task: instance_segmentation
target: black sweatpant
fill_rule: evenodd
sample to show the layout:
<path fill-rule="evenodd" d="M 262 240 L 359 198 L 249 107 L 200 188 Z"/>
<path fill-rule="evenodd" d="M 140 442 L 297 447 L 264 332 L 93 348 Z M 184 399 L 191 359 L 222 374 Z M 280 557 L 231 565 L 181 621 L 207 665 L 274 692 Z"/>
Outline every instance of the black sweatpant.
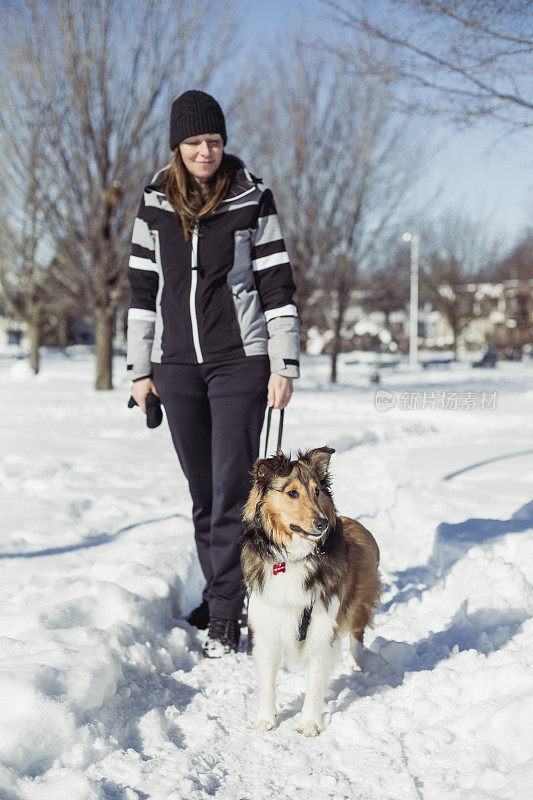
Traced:
<path fill-rule="evenodd" d="M 203 596 L 208 600 L 210 616 L 226 619 L 239 619 L 245 593 L 240 562 L 242 523 L 241 512 L 251 487 L 250 468 L 259 455 L 259 442 L 267 399 L 267 386 L 270 373 L 269 360 L 267 355 L 247 357 L 231 362 L 190 365 L 153 364 L 154 382 L 165 409 L 175 449 L 188 482 L 193 504 L 193 517 L 197 550 L 206 583 Z"/>

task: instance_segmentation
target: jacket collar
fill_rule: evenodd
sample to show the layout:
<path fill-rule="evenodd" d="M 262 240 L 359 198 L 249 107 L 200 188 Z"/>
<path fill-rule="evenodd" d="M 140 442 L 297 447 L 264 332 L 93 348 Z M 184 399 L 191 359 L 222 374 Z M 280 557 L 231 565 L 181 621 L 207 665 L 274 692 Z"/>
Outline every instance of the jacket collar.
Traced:
<path fill-rule="evenodd" d="M 236 157 L 232 157 L 238 161 L 240 165 L 237 169 L 233 180 L 230 186 L 227 196 L 223 202 L 227 202 L 235 199 L 255 188 L 257 184 L 261 182 L 261 178 L 256 177 L 250 173 L 243 162 Z"/>

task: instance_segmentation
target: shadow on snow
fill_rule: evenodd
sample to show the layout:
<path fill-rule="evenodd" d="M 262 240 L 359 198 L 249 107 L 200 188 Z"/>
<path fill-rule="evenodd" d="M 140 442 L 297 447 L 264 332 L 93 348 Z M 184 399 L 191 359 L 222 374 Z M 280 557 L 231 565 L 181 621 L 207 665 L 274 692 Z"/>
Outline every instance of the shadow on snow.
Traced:
<path fill-rule="evenodd" d="M 80 543 L 38 550 L 29 552 L 15 553 L 0 553 L 0 559 L 32 558 L 39 557 L 58 555 L 69 552 L 95 547 L 106 544 L 114 540 L 123 534 L 141 526 L 167 521 L 171 519 L 179 518 L 186 519 L 189 523 L 191 518 L 179 513 L 176 513 L 163 517 L 145 520 L 130 524 L 121 528 L 112 534 L 103 533 L 95 536 L 87 537 Z"/>
<path fill-rule="evenodd" d="M 378 638 L 374 643 L 372 651 L 365 649 L 368 667 L 367 672 L 340 675 L 330 686 L 330 692 L 334 697 L 349 686 L 350 691 L 335 711 L 345 711 L 357 697 L 371 695 L 387 687 L 394 688 L 402 684 L 406 673 L 433 669 L 438 663 L 447 659 L 454 653 L 470 650 L 486 655 L 503 647 L 517 634 L 529 615 L 523 607 L 502 609 L 486 608 L 468 614 L 468 601 L 466 598 L 445 630 L 430 634 L 412 645 L 402 642 L 390 642 Z M 388 612 L 394 605 L 406 602 L 413 597 L 420 597 L 444 579 L 454 565 L 474 546 L 481 546 L 509 533 L 523 533 L 533 528 L 533 500 L 520 507 L 508 520 L 473 518 L 457 524 L 441 523 L 437 529 L 432 553 L 426 564 L 400 571 L 394 574 L 391 584 L 398 587 L 398 592 L 392 599 L 380 607 L 380 612 Z M 389 663 L 378 651 L 385 652 L 388 644 L 391 659 Z"/>
<path fill-rule="evenodd" d="M 533 528 L 533 499 L 519 508 L 508 520 L 501 520 L 485 518 L 472 518 L 457 524 L 441 523 L 437 528 L 432 553 L 426 565 L 413 567 L 394 573 L 391 584 L 398 588 L 397 594 L 380 608 L 380 612 L 388 612 L 393 605 L 410 600 L 413 597 L 421 597 L 423 593 L 433 588 L 435 584 L 443 580 L 455 564 L 459 560 L 474 546 L 481 546 L 499 537 L 512 533 L 523 533 Z"/>

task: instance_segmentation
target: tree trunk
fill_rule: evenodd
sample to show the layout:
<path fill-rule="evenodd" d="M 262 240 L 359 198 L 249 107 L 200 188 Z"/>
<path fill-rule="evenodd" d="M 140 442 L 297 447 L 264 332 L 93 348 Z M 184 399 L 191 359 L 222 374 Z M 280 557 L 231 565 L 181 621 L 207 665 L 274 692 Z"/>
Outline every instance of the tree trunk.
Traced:
<path fill-rule="evenodd" d="M 341 332 L 343 326 L 345 313 L 349 296 L 348 284 L 341 278 L 337 290 L 338 302 L 334 333 L 333 346 L 331 357 L 331 383 L 337 383 L 337 357 L 341 350 L 342 340 Z"/>
<path fill-rule="evenodd" d="M 459 335 L 460 327 L 457 321 L 453 320 L 452 324 L 453 338 L 453 343 L 454 361 L 459 361 L 458 352 L 458 348 L 459 344 L 458 339 Z"/>
<path fill-rule="evenodd" d="M 95 313 L 96 331 L 96 371 L 95 390 L 110 390 L 113 388 L 112 383 L 112 366 L 113 340 L 115 329 L 115 314 L 114 309 L 106 308 L 97 308 Z"/>
<path fill-rule="evenodd" d="M 29 355 L 30 365 L 34 374 L 38 374 L 40 365 L 39 353 L 41 329 L 41 304 L 38 302 L 31 306 L 28 322 L 29 344 L 30 342 Z"/>
<path fill-rule="evenodd" d="M 331 370 L 330 377 L 331 383 L 337 383 L 337 359 L 338 355 L 337 342 L 334 342 L 333 350 L 331 354 Z"/>
<path fill-rule="evenodd" d="M 58 326 L 58 331 L 57 335 L 58 341 L 58 345 L 61 349 L 65 350 L 68 345 L 69 328 L 67 316 L 63 316 L 59 319 Z"/>

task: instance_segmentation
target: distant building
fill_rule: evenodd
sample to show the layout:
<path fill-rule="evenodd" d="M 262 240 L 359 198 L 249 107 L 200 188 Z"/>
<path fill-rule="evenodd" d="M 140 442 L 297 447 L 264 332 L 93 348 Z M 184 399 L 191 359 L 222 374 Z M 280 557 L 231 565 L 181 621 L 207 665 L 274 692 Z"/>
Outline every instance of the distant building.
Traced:
<path fill-rule="evenodd" d="M 446 285 L 438 287 L 442 296 L 455 303 L 457 314 L 460 319 L 458 342 L 469 350 L 492 346 L 507 347 L 518 349 L 533 344 L 533 280 L 508 280 L 500 283 L 474 283 L 452 288 Z M 378 309 L 370 311 L 364 309 L 365 293 L 363 289 L 351 292 L 350 304 L 346 312 L 342 332 L 343 350 L 364 349 L 407 352 L 409 345 L 409 308 L 386 312 Z M 314 293 L 310 300 L 314 312 L 312 317 L 313 323 L 308 332 L 307 351 L 314 354 L 328 352 L 333 338 L 333 303 L 325 291 Z M 442 349 L 452 347 L 454 339 L 451 326 L 445 314 L 428 301 L 419 310 L 418 330 L 419 344 L 429 348 Z"/>
<path fill-rule="evenodd" d="M 76 320 L 65 318 L 61 321 L 65 326 L 65 339 L 58 339 L 56 326 L 59 321 L 54 316 L 47 321 L 52 324 L 48 326 L 46 335 L 42 344 L 54 347 L 64 347 L 74 345 L 95 346 L 95 327 L 92 319 L 87 316 Z M 29 351 L 29 338 L 27 325 L 11 315 L 6 309 L 0 305 L 0 355 L 26 356 Z M 125 326 L 123 322 L 124 313 L 120 312 L 117 316 L 116 332 L 113 341 L 113 346 L 115 353 L 124 353 L 126 346 Z"/>
<path fill-rule="evenodd" d="M 459 306 L 459 313 L 464 321 L 458 337 L 465 346 L 470 347 L 487 345 L 520 348 L 527 344 L 533 343 L 533 280 L 509 280 L 499 283 L 488 283 L 468 284 L 454 289 Z M 436 326 L 441 337 L 451 336 L 451 328 L 446 318 L 441 312 L 437 312 L 440 318 Z M 444 291 L 450 287 L 443 286 L 438 289 Z"/>
<path fill-rule="evenodd" d="M 0 307 L 0 354 L 24 354 L 27 350 L 28 338 L 27 327 L 24 323 L 13 317 L 4 308 Z"/>
<path fill-rule="evenodd" d="M 522 346 L 533 342 L 533 279 L 527 281 L 511 280 L 504 283 L 505 322 L 508 340 L 504 343 L 514 346 Z"/>

